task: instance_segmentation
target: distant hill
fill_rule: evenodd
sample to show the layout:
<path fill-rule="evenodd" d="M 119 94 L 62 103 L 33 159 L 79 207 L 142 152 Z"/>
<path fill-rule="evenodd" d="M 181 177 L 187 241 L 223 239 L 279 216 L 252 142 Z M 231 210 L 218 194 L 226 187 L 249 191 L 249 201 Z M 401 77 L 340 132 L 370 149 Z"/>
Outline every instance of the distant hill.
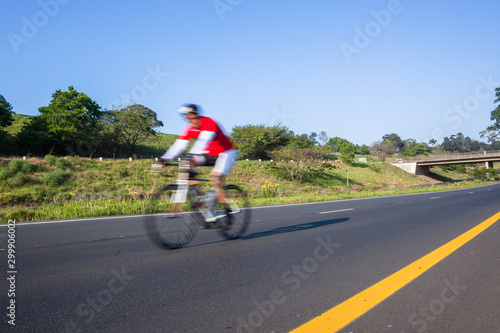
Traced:
<path fill-rule="evenodd" d="M 18 114 L 13 114 L 14 120 L 12 124 L 6 128 L 7 133 L 12 136 L 13 136 L 17 135 L 20 131 L 23 125 L 29 121 L 33 116 Z"/>

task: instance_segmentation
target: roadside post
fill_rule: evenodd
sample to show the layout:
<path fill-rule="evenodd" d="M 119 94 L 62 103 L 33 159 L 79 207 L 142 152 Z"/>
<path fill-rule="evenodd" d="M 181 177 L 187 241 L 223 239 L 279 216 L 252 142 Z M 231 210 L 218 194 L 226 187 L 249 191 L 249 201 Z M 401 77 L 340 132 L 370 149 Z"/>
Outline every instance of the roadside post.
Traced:
<path fill-rule="evenodd" d="M 348 178 L 349 174 L 349 169 L 347 169 L 345 170 L 347 177 L 347 188 L 349 185 L 349 176 Z"/>

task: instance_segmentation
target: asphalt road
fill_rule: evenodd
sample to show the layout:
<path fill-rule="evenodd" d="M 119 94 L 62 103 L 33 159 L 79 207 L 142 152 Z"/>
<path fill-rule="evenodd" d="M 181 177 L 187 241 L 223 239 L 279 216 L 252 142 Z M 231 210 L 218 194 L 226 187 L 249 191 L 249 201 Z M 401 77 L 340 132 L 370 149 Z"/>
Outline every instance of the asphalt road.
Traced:
<path fill-rule="evenodd" d="M 500 211 L 500 184 L 476 188 L 424 194 L 260 208 L 253 208 L 253 221 L 245 238 L 232 241 L 223 240 L 214 230 L 201 230 L 187 248 L 167 251 L 156 248 L 145 237 L 141 220 L 139 216 L 55 221 L 16 225 L 15 297 L 8 296 L 10 287 L 7 263 L 7 225 L 0 226 L 0 314 L 0 332 L 289 332 L 403 268 L 484 221 Z M 340 332 L 500 332 L 500 221 L 496 223 L 377 306 L 344 328 Z M 15 326 L 8 324 L 7 307 L 15 299 Z"/>

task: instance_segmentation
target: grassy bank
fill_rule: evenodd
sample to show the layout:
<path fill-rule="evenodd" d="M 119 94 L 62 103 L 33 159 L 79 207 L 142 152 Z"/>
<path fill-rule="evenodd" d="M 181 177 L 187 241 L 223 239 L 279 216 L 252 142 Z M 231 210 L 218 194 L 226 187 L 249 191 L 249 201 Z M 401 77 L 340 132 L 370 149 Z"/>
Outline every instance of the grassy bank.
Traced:
<path fill-rule="evenodd" d="M 136 214 L 144 213 L 145 199 L 158 187 L 174 181 L 177 175 L 177 167 L 169 167 L 161 174 L 150 173 L 151 160 L 103 160 L 72 157 L 60 158 L 48 156 L 44 159 L 0 159 L 0 218 L 2 222 L 12 219 L 22 221 Z M 428 180 L 407 173 L 389 164 L 377 163 L 357 164 L 349 167 L 340 163 L 320 163 L 304 176 L 302 184 L 291 180 L 286 171 L 274 162 L 238 161 L 226 183 L 234 183 L 244 188 L 251 196 L 252 204 L 257 206 L 366 197 L 443 190 L 441 189 L 475 186 L 480 182 L 465 182 L 447 186 L 436 186 L 421 189 L 417 186 L 432 184 Z M 457 179 L 467 178 L 467 174 L 447 172 L 441 177 Z M 202 176 L 208 177 L 211 168 L 201 167 Z M 349 171 L 349 187 L 347 187 L 347 167 Z M 437 167 L 433 172 L 438 175 L 440 171 Z"/>

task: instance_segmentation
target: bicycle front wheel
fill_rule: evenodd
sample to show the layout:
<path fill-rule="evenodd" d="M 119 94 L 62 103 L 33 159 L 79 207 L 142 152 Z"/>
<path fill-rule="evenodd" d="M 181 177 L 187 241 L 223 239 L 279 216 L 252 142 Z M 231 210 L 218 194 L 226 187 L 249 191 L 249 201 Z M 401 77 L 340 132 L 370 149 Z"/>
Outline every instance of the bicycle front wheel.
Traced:
<path fill-rule="evenodd" d="M 188 194 L 188 198 L 183 208 L 184 211 L 173 213 L 162 213 L 174 210 L 174 205 L 169 202 L 177 189 L 177 185 L 173 184 L 167 186 L 153 194 L 148 200 L 146 206 L 146 215 L 144 217 L 144 223 L 147 235 L 154 244 L 162 248 L 173 249 L 181 247 L 190 242 L 194 237 L 203 218 L 199 212 L 195 210 L 195 205 L 192 199 L 191 190 Z"/>
<path fill-rule="evenodd" d="M 219 231 L 226 239 L 234 239 L 239 238 L 247 231 L 251 218 L 250 200 L 248 196 L 242 189 L 235 185 L 225 185 L 226 196 L 229 203 L 225 205 L 218 204 L 220 214 L 226 214 L 220 221 L 221 226 Z"/>

